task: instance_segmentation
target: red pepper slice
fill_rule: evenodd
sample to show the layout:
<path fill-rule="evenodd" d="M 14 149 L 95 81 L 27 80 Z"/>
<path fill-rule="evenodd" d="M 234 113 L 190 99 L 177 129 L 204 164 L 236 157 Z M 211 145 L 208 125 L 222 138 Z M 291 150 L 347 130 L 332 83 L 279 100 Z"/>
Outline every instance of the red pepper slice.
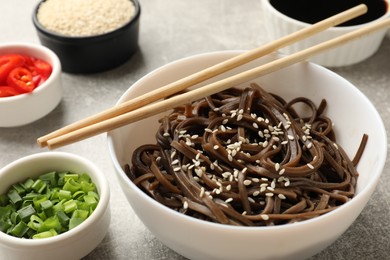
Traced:
<path fill-rule="evenodd" d="M 21 93 L 14 88 L 13 87 L 5 86 L 0 86 L 0 97 L 6 97 L 15 96 L 21 94 Z"/>
<path fill-rule="evenodd" d="M 23 64 L 25 60 L 23 56 L 22 55 L 14 54 L 8 54 L 0 56 L 0 85 L 2 85 L 6 84 L 6 82 L 8 75 L 13 69 L 22 65 L 24 65 Z"/>
<path fill-rule="evenodd" d="M 50 75 L 52 71 L 52 66 L 48 63 L 44 61 L 39 59 L 34 59 L 33 62 L 35 68 L 38 74 L 40 74 L 45 81 Z"/>
<path fill-rule="evenodd" d="M 7 82 L 10 87 L 14 87 L 15 88 L 23 93 L 28 93 L 33 91 L 35 87 L 35 85 L 33 81 L 32 74 L 28 69 L 21 67 L 17 67 L 12 70 L 9 74 L 7 78 Z"/>

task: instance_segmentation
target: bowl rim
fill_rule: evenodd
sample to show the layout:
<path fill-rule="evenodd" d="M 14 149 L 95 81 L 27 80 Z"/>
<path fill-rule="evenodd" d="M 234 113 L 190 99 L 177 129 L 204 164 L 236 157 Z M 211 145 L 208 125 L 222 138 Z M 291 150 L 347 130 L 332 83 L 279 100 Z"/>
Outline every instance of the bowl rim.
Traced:
<path fill-rule="evenodd" d="M 377 21 L 380 21 L 390 16 L 390 0 L 384 0 L 387 4 L 387 6 L 386 13 L 380 17 L 369 22 L 363 23 L 357 25 L 345 26 L 330 27 L 325 31 L 334 32 L 345 32 L 355 30 Z M 290 17 L 276 9 L 270 2 L 270 0 L 262 0 L 261 3 L 262 1 L 265 7 L 266 7 L 278 16 L 278 17 L 296 25 L 304 27 L 311 26 L 312 24 L 298 20 L 294 18 Z"/>
<path fill-rule="evenodd" d="M 61 243 L 76 236 L 85 236 L 84 231 L 90 228 L 104 216 L 106 211 L 109 210 L 110 191 L 107 179 L 101 170 L 91 161 L 81 156 L 67 152 L 48 151 L 28 155 L 12 162 L 0 169 L 0 178 L 1 180 L 3 173 L 11 170 L 21 164 L 28 164 L 40 159 L 53 160 L 63 159 L 68 160 L 75 161 L 79 164 L 84 165 L 91 169 L 96 180 L 94 182 L 99 190 L 99 201 L 97 207 L 89 217 L 82 223 L 73 229 L 67 231 L 52 237 L 41 239 L 28 239 L 15 237 L 0 231 L 0 239 L 4 245 L 13 246 L 35 247 L 40 246 Z M 90 173 L 87 174 L 92 177 Z"/>
<path fill-rule="evenodd" d="M 374 112 L 375 116 L 380 124 L 384 134 L 384 140 L 382 148 L 384 153 L 380 160 L 377 167 L 381 170 L 376 173 L 375 178 L 371 179 L 369 184 L 344 205 L 320 216 L 297 222 L 292 225 L 258 226 L 235 226 L 201 220 L 178 212 L 170 208 L 163 205 L 152 198 L 140 189 L 128 178 L 116 157 L 113 140 L 113 134 L 114 130 L 107 132 L 106 137 L 110 157 L 114 165 L 119 182 L 124 181 L 124 184 L 131 187 L 132 191 L 135 192 L 148 201 L 155 207 L 167 214 L 171 214 L 175 217 L 191 223 L 215 229 L 227 229 L 242 232 L 257 232 L 260 230 L 271 230 L 275 231 L 282 230 L 293 230 L 302 226 L 319 225 L 316 223 L 325 218 L 330 219 L 342 212 L 348 211 L 351 205 L 359 204 L 362 201 L 371 193 L 370 187 L 375 187 L 382 173 L 387 157 L 387 141 L 386 130 L 382 119 L 378 112 L 367 96 L 366 96 L 350 82 L 340 75 L 325 67 L 308 61 L 304 61 L 296 64 L 306 64 L 327 73 L 331 76 L 343 81 L 350 87 L 355 89 L 361 98 L 363 98 Z M 224 50 L 197 54 L 179 59 L 164 65 L 151 71 L 135 82 L 122 94 L 116 104 L 120 104 L 128 94 L 134 86 L 140 85 L 150 77 L 152 77 L 173 65 L 196 58 L 200 58 L 215 55 L 237 55 L 243 52 L 239 50 Z M 269 55 L 275 55 L 275 57 L 280 57 L 285 55 L 275 52 Z"/>
<path fill-rule="evenodd" d="M 133 17 L 127 22 L 123 25 L 115 29 L 105 33 L 96 35 L 84 36 L 70 36 L 66 35 L 53 31 L 49 30 L 40 23 L 37 17 L 37 15 L 40 5 L 47 0 L 41 0 L 36 5 L 33 11 L 32 18 L 33 24 L 38 31 L 48 37 L 56 40 L 62 42 L 74 43 L 86 41 L 90 42 L 101 41 L 109 38 L 113 38 L 117 35 L 122 33 L 124 31 L 129 27 L 131 27 L 136 24 L 139 20 L 141 12 L 141 8 L 140 4 L 138 0 L 128 0 L 134 3 L 135 11 Z"/>
<path fill-rule="evenodd" d="M 30 93 L 25 93 L 14 96 L 4 97 L 0 97 L 0 104 L 4 104 L 22 100 L 38 94 L 44 91 L 49 88 L 56 79 L 59 78 L 62 71 L 61 67 L 61 63 L 57 55 L 51 50 L 45 46 L 33 43 L 25 42 L 10 42 L 6 43 L 0 43 L 0 54 L 11 53 L 19 54 L 19 50 L 24 50 L 46 55 L 49 57 L 49 60 L 44 60 L 52 66 L 52 71 L 48 79 L 41 84 L 37 87 Z M 18 51 L 10 51 L 2 52 L 5 50 L 11 50 L 15 49 Z"/>

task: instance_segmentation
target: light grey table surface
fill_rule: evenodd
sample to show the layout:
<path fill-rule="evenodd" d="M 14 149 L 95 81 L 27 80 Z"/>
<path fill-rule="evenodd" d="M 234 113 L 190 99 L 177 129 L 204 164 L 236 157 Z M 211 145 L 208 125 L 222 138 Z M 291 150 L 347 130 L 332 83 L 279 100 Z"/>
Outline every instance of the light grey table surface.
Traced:
<path fill-rule="evenodd" d="M 195 1 L 175 0 L 140 0 L 142 10 L 140 26 L 139 50 L 128 62 L 117 68 L 101 73 L 86 75 L 62 74 L 62 82 L 64 90 L 63 100 L 55 110 L 43 119 L 25 126 L 13 128 L 0 128 L 0 167 L 26 155 L 44 151 L 37 146 L 36 138 L 63 126 L 98 112 L 115 104 L 125 90 L 144 75 L 161 66 L 177 59 L 200 53 L 224 50 L 244 50 L 251 49 L 265 42 L 260 0 L 199 0 Z M 111 207 L 112 217 L 109 232 L 100 245 L 84 259 L 184 259 L 157 240 L 145 227 L 132 210 L 119 187 L 108 152 L 105 135 L 101 135 L 57 150 L 79 154 L 95 162 L 107 175 L 111 190 Z M 376 191 L 362 213 L 354 223 L 335 243 L 311 259 L 390 259 L 390 168 L 386 166 Z M 357 86 L 375 105 L 382 117 L 387 129 L 390 129 L 390 38 L 386 38 L 378 52 L 372 57 L 361 63 L 351 66 L 331 69 Z M 19 41 L 39 43 L 31 18 L 32 11 L 38 0 L 0 0 L 0 43 Z"/>

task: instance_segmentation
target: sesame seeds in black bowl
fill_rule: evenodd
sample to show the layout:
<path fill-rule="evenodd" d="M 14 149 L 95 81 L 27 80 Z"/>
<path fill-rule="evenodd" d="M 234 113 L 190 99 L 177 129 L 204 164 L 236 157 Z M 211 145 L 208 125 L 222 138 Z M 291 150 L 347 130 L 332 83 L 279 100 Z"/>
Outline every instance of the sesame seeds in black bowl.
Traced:
<path fill-rule="evenodd" d="M 40 2 L 36 7 L 33 13 L 33 22 L 38 34 L 41 44 L 51 49 L 59 56 L 62 66 L 63 72 L 74 73 L 90 73 L 101 72 L 118 66 L 127 61 L 138 48 L 139 21 L 140 13 L 140 6 L 137 0 L 46 0 Z"/>

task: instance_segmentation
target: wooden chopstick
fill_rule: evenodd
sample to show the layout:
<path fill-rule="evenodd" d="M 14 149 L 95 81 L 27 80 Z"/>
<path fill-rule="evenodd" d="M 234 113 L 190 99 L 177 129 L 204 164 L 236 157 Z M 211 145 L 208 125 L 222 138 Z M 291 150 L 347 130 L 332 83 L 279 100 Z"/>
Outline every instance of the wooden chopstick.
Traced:
<path fill-rule="evenodd" d="M 170 98 L 162 101 L 151 104 L 115 117 L 74 131 L 54 138 L 47 141 L 48 149 L 53 149 L 76 142 L 89 137 L 118 128 L 123 126 L 160 113 L 181 105 L 190 103 L 194 101 L 227 89 L 237 85 L 286 67 L 298 62 L 305 60 L 310 57 L 326 50 L 373 32 L 390 26 L 390 18 L 381 21 L 372 23 L 362 28 L 303 50 L 296 53 L 270 62 L 227 78 Z"/>
<path fill-rule="evenodd" d="M 367 12 L 367 5 L 361 4 L 355 7 L 314 24 L 311 26 L 254 49 L 215 65 L 193 74 L 143 95 L 130 100 L 99 113 L 95 115 L 81 120 L 41 137 L 37 139 L 37 143 L 42 147 L 48 146 L 48 140 L 71 132 L 82 128 L 117 116 L 129 112 L 158 100 L 174 94 L 213 77 L 275 51 L 283 47 L 313 35 L 330 27 L 335 26 L 349 20 L 361 15 Z"/>

